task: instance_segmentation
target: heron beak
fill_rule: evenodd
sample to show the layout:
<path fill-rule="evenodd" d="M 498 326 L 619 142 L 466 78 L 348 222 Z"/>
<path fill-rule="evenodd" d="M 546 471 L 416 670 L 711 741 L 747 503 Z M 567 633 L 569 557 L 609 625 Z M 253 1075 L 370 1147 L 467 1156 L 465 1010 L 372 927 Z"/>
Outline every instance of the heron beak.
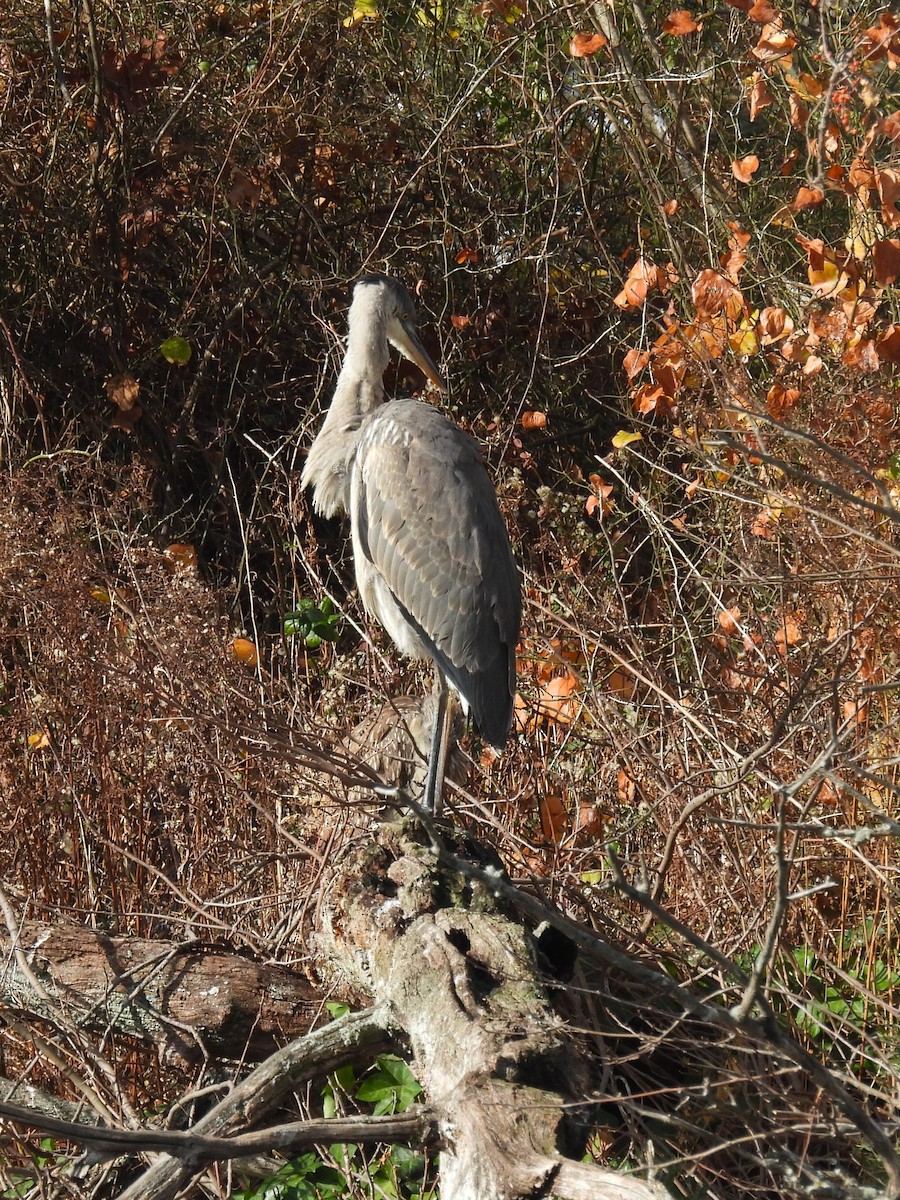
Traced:
<path fill-rule="evenodd" d="M 389 340 L 402 355 L 417 365 L 430 381 L 441 390 L 446 390 L 446 385 L 436 365 L 422 343 L 415 327 L 411 321 L 396 321 L 389 335 Z"/>

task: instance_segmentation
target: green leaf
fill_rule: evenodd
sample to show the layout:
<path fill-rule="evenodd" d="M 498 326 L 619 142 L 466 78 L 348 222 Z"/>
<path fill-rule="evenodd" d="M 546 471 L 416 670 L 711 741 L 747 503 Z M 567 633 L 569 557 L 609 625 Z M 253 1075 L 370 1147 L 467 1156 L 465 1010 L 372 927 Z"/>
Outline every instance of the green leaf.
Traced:
<path fill-rule="evenodd" d="M 165 340 L 160 346 L 160 350 L 164 358 L 173 365 L 182 366 L 188 363 L 192 355 L 192 349 L 189 343 L 183 337 L 174 336 Z"/>

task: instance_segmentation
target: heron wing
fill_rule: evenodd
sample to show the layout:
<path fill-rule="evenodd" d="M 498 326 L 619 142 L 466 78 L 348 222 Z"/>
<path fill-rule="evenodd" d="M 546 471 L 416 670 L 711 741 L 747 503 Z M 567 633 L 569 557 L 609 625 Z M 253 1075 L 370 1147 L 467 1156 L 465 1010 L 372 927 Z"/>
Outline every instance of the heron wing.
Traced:
<path fill-rule="evenodd" d="M 482 732 L 498 745 L 504 742 L 511 714 L 515 646 L 520 624 L 520 585 L 503 519 L 477 444 L 430 405 L 410 400 L 391 402 L 366 419 L 360 437 L 352 518 L 358 545 L 434 657 L 469 704 Z"/>

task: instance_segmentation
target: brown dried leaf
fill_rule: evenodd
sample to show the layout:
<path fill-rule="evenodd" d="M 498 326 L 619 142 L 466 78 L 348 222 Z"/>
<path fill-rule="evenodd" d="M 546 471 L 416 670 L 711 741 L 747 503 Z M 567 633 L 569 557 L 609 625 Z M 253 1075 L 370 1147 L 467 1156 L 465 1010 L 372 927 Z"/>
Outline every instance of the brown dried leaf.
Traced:
<path fill-rule="evenodd" d="M 567 810 L 564 801 L 558 796 L 550 794 L 542 796 L 539 801 L 539 808 L 542 832 L 546 841 L 558 844 L 566 835 L 569 823 Z"/>
<path fill-rule="evenodd" d="M 781 420 L 789 415 L 800 399 L 800 390 L 795 388 L 786 388 L 775 382 L 767 392 L 767 407 L 770 414 L 775 420 Z"/>
<path fill-rule="evenodd" d="M 654 287 L 659 286 L 661 277 L 665 282 L 665 275 L 658 266 L 641 257 L 632 267 L 622 289 L 613 301 L 619 308 L 626 309 L 643 307 L 648 293 Z"/>
<path fill-rule="evenodd" d="M 739 632 L 739 628 L 738 624 L 742 616 L 740 608 L 737 605 L 731 608 L 721 610 L 718 615 L 718 623 L 719 627 L 726 636 L 734 636 Z"/>
<path fill-rule="evenodd" d="M 885 331 L 877 341 L 876 350 L 878 357 L 884 361 L 900 366 L 900 325 L 892 324 Z"/>
<path fill-rule="evenodd" d="M 633 348 L 626 353 L 623 362 L 623 366 L 629 382 L 644 369 L 649 361 L 650 357 L 649 351 Z"/>
<path fill-rule="evenodd" d="M 849 368 L 856 369 L 865 374 L 872 374 L 880 369 L 881 361 L 877 352 L 875 340 L 871 338 L 859 337 L 854 337 L 847 346 L 842 357 L 842 363 Z"/>
<path fill-rule="evenodd" d="M 128 373 L 109 378 L 106 383 L 107 398 L 116 405 L 123 413 L 135 407 L 140 393 L 140 385 L 133 375 Z"/>
<path fill-rule="evenodd" d="M 172 543 L 166 547 L 164 553 L 167 559 L 179 570 L 191 572 L 195 571 L 198 563 L 197 549 L 193 544 Z"/>
<path fill-rule="evenodd" d="M 891 229 L 900 227 L 900 170 L 893 168 L 885 168 L 877 172 L 876 180 L 878 193 L 881 201 L 881 217 L 885 225 Z"/>
<path fill-rule="evenodd" d="M 756 0 L 747 11 L 748 18 L 759 24 L 768 24 L 770 23 L 779 24 L 781 20 L 781 16 L 780 12 L 772 7 L 767 0 Z"/>
<path fill-rule="evenodd" d="M 756 517 L 751 528 L 752 535 L 763 540 L 773 540 L 775 535 L 774 529 L 775 523 L 774 514 L 767 508 L 763 508 Z"/>
<path fill-rule="evenodd" d="M 795 94 L 791 94 L 789 98 L 789 117 L 791 126 L 801 132 L 805 130 L 809 117 L 809 110 L 806 104 Z"/>

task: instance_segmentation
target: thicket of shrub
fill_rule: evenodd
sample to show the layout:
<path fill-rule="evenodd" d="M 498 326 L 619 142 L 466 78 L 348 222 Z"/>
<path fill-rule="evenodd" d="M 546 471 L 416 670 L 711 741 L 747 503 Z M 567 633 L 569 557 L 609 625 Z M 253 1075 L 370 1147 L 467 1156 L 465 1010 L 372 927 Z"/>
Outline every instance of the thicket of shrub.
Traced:
<path fill-rule="evenodd" d="M 623 946 L 662 957 L 688 982 L 737 1003 L 743 987 L 708 948 L 754 974 L 783 1018 L 888 1128 L 896 1128 L 900 965 L 896 955 L 897 551 L 900 220 L 900 23 L 885 6 L 736 1 L 688 11 L 633 0 L 621 7 L 486 0 L 481 4 L 133 4 L 114 12 L 87 1 L 72 8 L 31 6 L 0 16 L 0 392 L 4 478 L 1 774 L 12 836 L 0 850 L 2 885 L 29 916 L 73 913 L 120 930 L 178 934 L 186 925 L 290 960 L 306 860 L 291 820 L 305 794 L 284 733 L 338 736 L 386 693 L 421 690 L 422 677 L 362 637 L 341 528 L 313 523 L 296 478 L 339 365 L 349 284 L 363 270 L 390 270 L 418 291 L 424 334 L 450 379 L 449 411 L 484 443 L 527 585 L 518 740 L 500 764 L 481 763 L 457 810 L 499 844 L 511 868 L 587 920 L 615 926 Z M 598 1153 L 657 1157 L 697 1195 L 803 1195 L 877 1180 L 880 1167 L 797 1070 L 672 1029 L 667 1046 L 691 1066 L 680 1079 L 654 1046 L 671 1013 L 635 1029 L 614 1075 L 620 1089 L 671 1115 L 664 1136 L 634 1098 L 629 1135 L 598 1142 Z M 284 620 L 328 594 L 343 612 L 337 642 L 310 649 Z M 618 894 L 604 844 L 665 913 Z M 402 367 L 388 387 L 419 388 L 415 373 Z M 23 1045 L 7 1051 L 10 1072 L 29 1057 Z"/>

